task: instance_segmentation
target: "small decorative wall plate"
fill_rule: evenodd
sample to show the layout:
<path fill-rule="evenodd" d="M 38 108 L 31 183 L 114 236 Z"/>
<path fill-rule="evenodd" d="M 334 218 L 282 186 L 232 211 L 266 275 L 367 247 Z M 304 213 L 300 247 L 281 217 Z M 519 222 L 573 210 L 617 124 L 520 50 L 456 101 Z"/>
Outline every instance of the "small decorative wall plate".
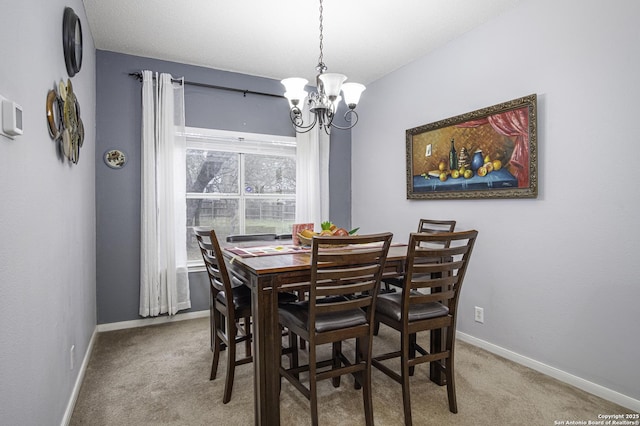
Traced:
<path fill-rule="evenodd" d="M 105 152 L 104 156 L 104 160 L 105 164 L 111 168 L 115 169 L 119 169 L 125 166 L 127 160 L 126 155 L 123 151 L 117 149 L 113 149 Z"/>

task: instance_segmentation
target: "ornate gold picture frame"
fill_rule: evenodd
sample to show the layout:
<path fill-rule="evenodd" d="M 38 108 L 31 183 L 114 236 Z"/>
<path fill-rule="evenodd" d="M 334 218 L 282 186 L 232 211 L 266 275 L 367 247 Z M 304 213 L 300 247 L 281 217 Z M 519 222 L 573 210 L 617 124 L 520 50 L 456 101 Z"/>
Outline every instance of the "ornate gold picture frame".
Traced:
<path fill-rule="evenodd" d="M 537 95 L 527 96 L 429 124 L 406 130 L 407 199 L 464 199 L 487 198 L 537 198 Z"/>

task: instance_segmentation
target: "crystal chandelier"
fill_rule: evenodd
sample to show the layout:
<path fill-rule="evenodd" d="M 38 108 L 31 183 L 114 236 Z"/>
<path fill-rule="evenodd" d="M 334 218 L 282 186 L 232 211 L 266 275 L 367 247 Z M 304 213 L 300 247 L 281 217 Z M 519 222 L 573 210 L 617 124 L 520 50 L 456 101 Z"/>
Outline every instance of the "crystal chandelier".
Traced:
<path fill-rule="evenodd" d="M 281 81 L 285 88 L 285 96 L 289 102 L 290 110 L 290 118 L 296 132 L 305 133 L 311 130 L 318 124 L 329 135 L 331 127 L 345 130 L 353 128 L 359 119 L 355 109 L 362 93 L 365 89 L 364 85 L 352 82 L 344 83 L 347 78 L 345 75 L 337 73 L 326 73 L 327 67 L 323 61 L 323 11 L 322 0 L 320 0 L 320 27 L 319 46 L 320 50 L 319 59 L 316 68 L 318 74 L 316 78 L 317 92 L 308 93 L 305 89 L 308 80 L 301 78 L 288 78 Z M 350 125 L 344 127 L 336 125 L 333 121 L 339 102 L 343 99 L 340 95 L 341 90 L 348 108 L 343 117 Z M 313 121 L 305 124 L 302 114 L 302 109 L 305 99 L 313 116 Z"/>

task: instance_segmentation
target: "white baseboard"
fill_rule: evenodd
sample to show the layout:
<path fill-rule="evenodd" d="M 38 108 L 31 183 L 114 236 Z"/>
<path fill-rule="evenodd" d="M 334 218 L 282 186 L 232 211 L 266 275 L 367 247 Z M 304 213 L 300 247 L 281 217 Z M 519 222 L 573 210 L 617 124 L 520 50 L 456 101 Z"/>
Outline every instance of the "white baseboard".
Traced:
<path fill-rule="evenodd" d="M 635 399 L 563 371 L 496 345 L 461 332 L 457 331 L 456 336 L 460 340 L 483 349 L 514 362 L 520 364 L 573 386 L 604 399 L 630 409 L 636 412 L 640 412 L 640 400 Z"/>
<path fill-rule="evenodd" d="M 89 360 L 91 356 L 96 338 L 97 334 L 97 326 L 93 332 L 81 365 L 68 403 L 60 426 L 68 426 L 70 422 L 75 406 L 85 375 Z"/>
<path fill-rule="evenodd" d="M 200 318 L 209 316 L 209 310 L 204 310 L 202 311 L 189 312 L 170 316 L 166 315 L 141 319 L 105 324 L 99 324 L 96 331 L 101 332 L 118 330 L 132 328 L 147 326 L 192 319 Z"/>

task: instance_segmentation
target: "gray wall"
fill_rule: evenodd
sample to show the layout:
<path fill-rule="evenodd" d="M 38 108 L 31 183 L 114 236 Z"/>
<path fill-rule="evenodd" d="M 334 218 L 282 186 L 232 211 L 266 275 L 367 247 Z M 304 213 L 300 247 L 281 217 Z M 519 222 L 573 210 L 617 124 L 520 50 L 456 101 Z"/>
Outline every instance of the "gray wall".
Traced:
<path fill-rule="evenodd" d="M 3 304 L 0 315 L 0 423 L 7 425 L 61 425 L 71 396 L 96 323 L 95 286 L 96 269 L 95 234 L 95 59 L 93 43 L 81 0 L 1 0 L 0 7 L 0 94 L 22 106 L 24 134 L 12 141 L 0 135 L 0 294 Z M 71 6 L 82 21 L 84 52 L 81 70 L 71 80 L 80 105 L 85 131 L 85 139 L 77 166 L 59 158 L 56 145 L 49 136 L 45 112 L 45 99 L 55 83 L 68 78 L 62 48 L 62 19 L 65 6 Z"/>
<path fill-rule="evenodd" d="M 97 315 L 99 324 L 138 319 L 140 256 L 140 161 L 141 83 L 127 74 L 145 69 L 182 76 L 188 81 L 275 94 L 283 94 L 283 88 L 279 81 L 187 65 L 97 50 L 96 57 L 97 69 L 96 78 L 97 118 L 96 160 L 97 260 Z M 286 99 L 238 93 L 186 85 L 185 90 L 186 126 L 294 136 L 288 116 Z M 331 220 L 350 227 L 350 132 L 337 131 L 332 135 L 330 165 L 331 179 Z M 192 311 L 208 309 L 208 285 L 204 273 L 191 273 Z M 114 148 L 122 149 L 128 154 L 128 163 L 122 170 L 109 169 L 101 159 L 105 151 Z"/>
<path fill-rule="evenodd" d="M 459 330 L 488 344 L 565 373 L 574 383 L 591 384 L 590 391 L 606 389 L 629 406 L 640 407 L 639 316 L 640 191 L 634 159 L 638 156 L 638 127 L 640 88 L 638 81 L 640 33 L 640 1 L 628 0 L 605 2 L 573 0 L 523 0 L 517 7 L 439 49 L 370 85 L 361 108 L 361 124 L 352 131 L 353 158 L 367 158 L 367 162 L 353 162 L 353 223 L 367 230 L 392 230 L 396 240 L 406 240 L 420 218 L 457 219 L 459 229 L 478 228 L 479 234 L 460 302 Z M 405 130 L 530 94 L 538 93 L 539 198 L 532 200 L 445 200 L 424 201 L 406 200 Z M 473 322 L 474 306 L 484 307 L 485 324 Z M 381 209 L 378 199 L 382 193 L 387 208 Z M 381 168 L 388 172 L 383 175 L 370 173 Z"/>

